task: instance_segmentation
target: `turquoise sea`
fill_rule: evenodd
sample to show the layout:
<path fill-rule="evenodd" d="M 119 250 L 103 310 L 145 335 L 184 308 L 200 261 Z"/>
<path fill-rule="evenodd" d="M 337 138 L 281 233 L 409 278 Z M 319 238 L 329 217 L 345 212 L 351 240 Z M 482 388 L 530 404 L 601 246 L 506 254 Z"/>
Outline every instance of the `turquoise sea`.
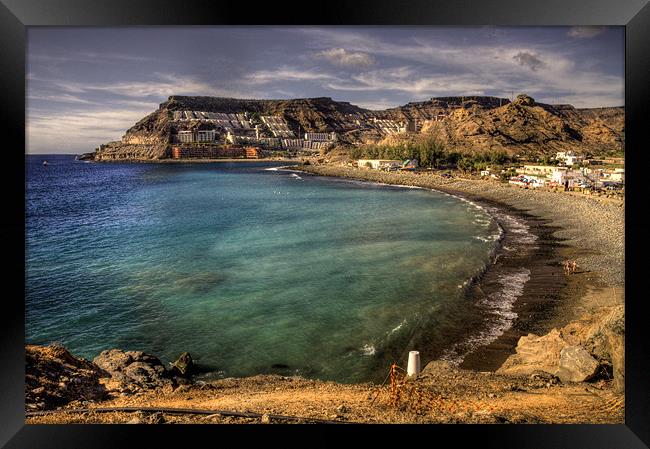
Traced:
<path fill-rule="evenodd" d="M 26 335 L 27 343 L 61 342 L 77 355 L 91 359 L 104 349 L 117 348 L 147 351 L 168 362 L 187 350 L 211 376 L 224 377 L 276 373 L 350 382 L 382 380 L 392 360 L 404 364 L 408 350 L 419 349 L 432 357 L 455 344 L 475 311 L 463 292 L 463 284 L 487 264 L 500 230 L 487 213 L 471 203 L 441 193 L 320 177 L 278 169 L 281 163 L 261 162 L 178 164 L 91 163 L 75 161 L 73 156 L 27 156 L 26 217 Z M 427 342 L 420 338 L 426 328 Z"/>

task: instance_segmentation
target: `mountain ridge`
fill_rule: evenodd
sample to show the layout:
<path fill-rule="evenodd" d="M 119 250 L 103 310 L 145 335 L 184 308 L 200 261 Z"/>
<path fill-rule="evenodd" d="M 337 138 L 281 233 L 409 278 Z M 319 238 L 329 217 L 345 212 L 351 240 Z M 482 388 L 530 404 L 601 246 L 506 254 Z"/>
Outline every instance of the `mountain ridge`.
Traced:
<path fill-rule="evenodd" d="M 180 121 L 174 119 L 174 114 L 184 111 L 198 111 L 222 114 L 243 114 L 247 117 L 274 116 L 284 121 L 289 131 L 301 136 L 303 132 L 336 133 L 341 144 L 353 145 L 383 142 L 389 137 L 394 140 L 410 134 L 394 131 L 408 122 L 414 122 L 418 134 L 434 135 L 447 146 L 462 152 L 475 152 L 499 150 L 512 154 L 532 156 L 570 150 L 586 154 L 624 151 L 624 107 L 580 108 L 565 104 L 552 105 L 537 102 L 530 96 L 521 93 L 515 100 L 489 96 L 454 96 L 436 97 L 382 110 L 370 110 L 345 102 L 326 97 L 269 100 L 265 99 L 244 99 L 221 97 L 172 95 L 155 110 L 128 129 L 120 141 L 110 142 L 99 147 L 94 154 L 94 159 L 164 159 L 170 157 L 170 148 L 178 131 L 189 129 L 212 129 L 225 135 L 226 131 L 208 120 Z"/>

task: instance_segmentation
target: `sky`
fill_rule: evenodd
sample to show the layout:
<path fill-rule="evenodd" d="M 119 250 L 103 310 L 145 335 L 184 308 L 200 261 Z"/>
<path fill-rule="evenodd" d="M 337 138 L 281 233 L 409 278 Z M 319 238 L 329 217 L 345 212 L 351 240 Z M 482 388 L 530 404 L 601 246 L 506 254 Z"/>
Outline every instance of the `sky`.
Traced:
<path fill-rule="evenodd" d="M 329 97 L 371 109 L 384 109 L 437 96 L 488 95 L 510 98 L 524 92 L 540 102 L 572 104 L 577 107 L 624 106 L 624 27 L 367 27 L 226 27 L 163 27 L 92 28 L 86 27 L 28 27 L 27 53 L 27 153 L 79 153 L 93 151 L 99 144 L 119 139 L 130 126 L 155 109 L 171 95 L 199 95 L 267 99 Z"/>

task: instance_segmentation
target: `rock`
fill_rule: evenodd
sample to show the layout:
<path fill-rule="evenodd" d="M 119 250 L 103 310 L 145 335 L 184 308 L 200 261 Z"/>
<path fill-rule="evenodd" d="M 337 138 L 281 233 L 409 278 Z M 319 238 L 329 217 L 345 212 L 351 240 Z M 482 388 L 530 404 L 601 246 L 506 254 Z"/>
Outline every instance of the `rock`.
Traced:
<path fill-rule="evenodd" d="M 91 152 L 92 153 L 84 153 L 76 157 L 76 160 L 82 161 L 89 160 L 94 160 L 95 156 L 95 153 Z"/>
<path fill-rule="evenodd" d="M 521 337 L 516 348 L 516 354 L 511 355 L 496 372 L 500 374 L 524 376 L 529 376 L 538 371 L 542 371 L 551 374 L 555 374 L 559 367 L 560 355 L 561 350 L 567 345 L 559 330 L 555 329 L 543 336 L 539 336 L 532 334 Z"/>
<path fill-rule="evenodd" d="M 543 371 L 535 371 L 528 377 L 532 380 L 542 380 L 546 382 L 550 382 L 555 383 L 560 379 L 558 377 L 550 373 Z"/>
<path fill-rule="evenodd" d="M 527 106 L 531 106 L 535 105 L 535 100 L 531 97 L 525 94 L 519 94 L 513 102 L 513 104 L 517 104 Z"/>
<path fill-rule="evenodd" d="M 446 372 L 450 373 L 458 371 L 456 366 L 446 361 L 439 360 L 435 360 L 428 363 L 421 372 L 423 374 L 432 374 L 442 372 Z"/>
<path fill-rule="evenodd" d="M 556 374 L 562 381 L 579 382 L 587 381 L 594 377 L 598 370 L 599 364 L 585 349 L 579 346 L 569 346 L 562 349 L 560 355 L 559 367 Z"/>
<path fill-rule="evenodd" d="M 113 372 L 121 370 L 134 360 L 130 354 L 118 349 L 113 349 L 109 350 L 103 351 L 92 361 L 103 369 L 109 374 Z"/>
<path fill-rule="evenodd" d="M 107 391 L 99 380 L 106 374 L 98 366 L 84 359 L 75 357 L 65 348 L 57 343 L 48 346 L 26 345 L 25 350 L 25 405 L 31 409 L 49 409 L 61 406 L 77 400 L 100 400 L 106 397 Z"/>
<path fill-rule="evenodd" d="M 342 413 L 346 413 L 350 410 L 344 405 L 341 405 L 336 408 L 337 412 Z"/>
<path fill-rule="evenodd" d="M 161 364 L 152 364 L 138 361 L 130 364 L 124 368 L 123 373 L 127 378 L 139 385 L 143 386 L 167 383 L 170 382 L 161 382 L 164 378 L 166 374 L 164 366 Z"/>
<path fill-rule="evenodd" d="M 169 374 L 160 360 L 154 356 L 138 351 L 124 351 L 117 349 L 111 349 L 101 353 L 94 359 L 94 363 L 106 372 L 113 379 L 127 385 L 131 384 L 141 388 L 154 388 L 161 387 L 172 383 Z"/>
<path fill-rule="evenodd" d="M 190 386 L 188 385 L 180 385 L 172 392 L 175 394 L 180 394 L 185 393 L 191 390 Z"/>
<path fill-rule="evenodd" d="M 263 414 L 261 417 L 261 423 L 264 424 L 270 424 L 270 418 L 268 414 Z"/>
<path fill-rule="evenodd" d="M 557 376 L 544 371 L 534 371 L 529 377 L 529 381 L 528 385 L 533 387 L 540 388 L 548 388 L 553 385 L 560 383 L 560 380 Z"/>
<path fill-rule="evenodd" d="M 187 352 L 183 352 L 176 361 L 171 364 L 172 370 L 175 374 L 185 377 L 188 377 L 194 372 L 195 368 L 191 355 Z"/>
<path fill-rule="evenodd" d="M 156 412 L 148 416 L 146 422 L 150 424 L 162 424 L 166 422 L 163 413 L 159 412 Z"/>
<path fill-rule="evenodd" d="M 601 320 L 596 323 L 589 329 L 586 341 L 585 346 L 589 353 L 599 360 L 608 362 L 612 364 L 613 372 L 613 387 L 616 392 L 623 393 L 625 389 L 625 330 L 624 305 L 618 305 Z"/>

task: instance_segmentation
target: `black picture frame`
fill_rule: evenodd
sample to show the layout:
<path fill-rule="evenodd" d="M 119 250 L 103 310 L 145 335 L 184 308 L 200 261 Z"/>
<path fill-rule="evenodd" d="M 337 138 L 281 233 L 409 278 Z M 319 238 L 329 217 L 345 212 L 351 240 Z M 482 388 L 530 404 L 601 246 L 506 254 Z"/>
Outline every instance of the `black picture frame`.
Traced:
<path fill-rule="evenodd" d="M 650 446 L 650 372 L 648 351 L 644 345 L 643 283 L 643 255 L 648 241 L 640 214 L 644 194 L 642 169 L 646 162 L 643 133 L 649 117 L 650 51 L 650 7 L 647 0 L 550 0 L 525 2 L 514 0 L 484 1 L 438 1 L 414 0 L 403 2 L 380 0 L 347 1 L 339 0 L 281 7 L 276 1 L 253 5 L 248 2 L 215 2 L 196 0 L 114 0 L 110 1 L 58 0 L 0 0 L 0 84 L 3 90 L 1 113 L 4 140 L 2 181 L 4 213 L 0 222 L 5 248 L 4 284 L 11 286 L 3 304 L 0 351 L 0 445 L 9 448 L 50 448 L 129 447 L 143 436 L 149 444 L 178 442 L 188 444 L 200 437 L 217 444 L 225 444 L 225 435 L 239 439 L 238 444 L 252 437 L 263 437 L 269 443 L 308 445 L 328 442 L 344 443 L 351 435 L 377 438 L 386 444 L 414 444 L 456 445 L 471 439 L 480 447 L 519 448 L 641 448 Z M 383 426 L 333 426 L 334 432 L 325 432 L 321 426 L 213 426 L 25 425 L 24 404 L 24 276 L 25 160 L 18 149 L 25 146 L 25 64 L 26 27 L 37 26 L 238 25 L 258 24 L 287 25 L 537 25 L 624 25 L 626 32 L 625 56 L 626 198 L 626 397 L 624 425 L 457 425 Z"/>

